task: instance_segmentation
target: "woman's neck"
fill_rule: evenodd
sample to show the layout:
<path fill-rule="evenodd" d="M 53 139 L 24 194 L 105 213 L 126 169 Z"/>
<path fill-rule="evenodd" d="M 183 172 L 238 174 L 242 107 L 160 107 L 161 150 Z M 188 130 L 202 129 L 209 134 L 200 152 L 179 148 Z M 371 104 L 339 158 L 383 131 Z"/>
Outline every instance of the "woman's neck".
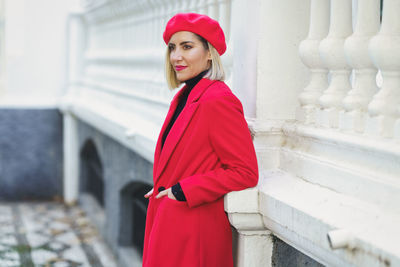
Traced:
<path fill-rule="evenodd" d="M 192 78 L 185 81 L 184 82 L 188 87 L 193 88 L 202 78 L 208 71 L 208 69 L 200 73 L 196 76 Z"/>

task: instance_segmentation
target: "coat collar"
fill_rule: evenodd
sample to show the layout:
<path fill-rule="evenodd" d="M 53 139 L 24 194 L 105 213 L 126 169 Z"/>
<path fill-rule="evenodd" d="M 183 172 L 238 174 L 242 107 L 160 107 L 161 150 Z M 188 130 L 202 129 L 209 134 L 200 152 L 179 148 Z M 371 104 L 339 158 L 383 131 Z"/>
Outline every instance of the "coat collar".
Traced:
<path fill-rule="evenodd" d="M 161 130 L 156 146 L 153 170 L 154 184 L 158 180 L 164 169 L 176 146 L 194 114 L 198 107 L 198 103 L 197 102 L 202 95 L 211 84 L 216 81 L 203 78 L 196 85 L 189 94 L 187 102 L 185 107 L 175 122 L 169 133 L 161 151 L 161 141 L 163 134 L 173 115 L 178 104 L 180 96 L 186 88 L 186 86 L 181 89 L 175 96 L 172 101 L 168 113 Z"/>

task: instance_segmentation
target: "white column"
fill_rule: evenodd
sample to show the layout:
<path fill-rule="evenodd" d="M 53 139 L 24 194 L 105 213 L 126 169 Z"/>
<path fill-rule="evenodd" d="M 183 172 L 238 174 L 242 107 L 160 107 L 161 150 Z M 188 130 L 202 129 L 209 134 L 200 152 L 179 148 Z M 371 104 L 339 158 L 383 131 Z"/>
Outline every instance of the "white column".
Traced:
<path fill-rule="evenodd" d="M 225 1 L 219 2 L 218 12 L 219 10 L 218 19 L 219 23 L 222 28 L 224 32 L 227 46 L 227 50 L 223 56 L 222 59 L 226 76 L 225 77 L 225 81 L 229 86 L 233 86 L 233 63 L 234 43 L 230 33 L 232 32 L 231 22 L 232 14 L 232 7 L 229 0 Z"/>
<path fill-rule="evenodd" d="M 64 149 L 64 202 L 68 204 L 74 204 L 78 200 L 79 188 L 79 147 L 77 125 L 77 119 L 71 114 L 65 111 L 63 120 L 64 126 L 63 135 L 64 141 L 63 145 Z"/>
<path fill-rule="evenodd" d="M 218 16 L 218 20 L 220 25 L 224 31 L 226 40 L 229 44 L 230 40 L 230 36 L 231 28 L 230 29 L 231 22 L 231 0 L 222 0 L 224 1 L 219 1 L 218 6 L 218 12 L 219 12 Z"/>
<path fill-rule="evenodd" d="M 367 125 L 367 133 L 385 137 L 389 137 L 393 136 L 393 127 L 396 121 L 399 117 L 398 109 L 400 105 L 400 18 L 399 14 L 400 8 L 400 0 L 384 0 L 383 11 L 382 25 L 378 35 L 372 38 L 369 47 L 373 63 L 381 70 L 383 81 L 382 86 L 378 93 L 373 98 L 368 107 L 370 118 Z"/>
<path fill-rule="evenodd" d="M 0 1 L 0 96 L 6 92 L 4 92 L 5 88 L 5 70 L 6 66 L 5 53 L 5 20 L 5 16 L 4 1 Z"/>
<path fill-rule="evenodd" d="M 300 43 L 299 52 L 301 58 L 303 62 L 310 70 L 310 82 L 300 95 L 299 100 L 301 107 L 296 111 L 296 119 L 307 124 L 315 122 L 315 112 L 319 105 L 318 100 L 324 90 L 328 87 L 327 76 L 328 71 L 324 66 L 321 59 L 319 51 L 319 47 L 321 40 L 327 36 L 329 28 L 329 0 L 311 0 L 311 7 L 309 31 L 307 38 Z"/>
<path fill-rule="evenodd" d="M 330 27 L 328 36 L 325 39 L 321 41 L 320 48 L 321 57 L 325 65 L 330 71 L 330 84 L 319 99 L 322 109 L 319 113 L 317 119 L 320 124 L 327 127 L 338 127 L 338 113 L 342 108 L 342 100 L 351 87 L 349 80 L 351 70 L 345 59 L 344 48 L 345 39 L 352 33 L 352 27 L 351 0 L 331 0 Z"/>
<path fill-rule="evenodd" d="M 208 16 L 214 19 L 217 19 L 218 21 L 218 8 L 217 1 L 215 0 L 208 0 Z"/>
<path fill-rule="evenodd" d="M 237 248 L 237 267 L 265 267 L 272 266 L 273 240 L 271 232 L 267 230 L 263 231 L 242 231 L 238 231 L 239 234 Z"/>
<path fill-rule="evenodd" d="M 190 12 L 192 12 L 196 10 L 197 2 L 196 0 L 191 0 L 187 1 L 189 2 L 189 8 Z"/>
<path fill-rule="evenodd" d="M 207 0 L 198 0 L 198 6 L 197 10 L 198 10 L 197 12 L 201 14 L 207 14 L 207 8 L 206 3 L 207 5 Z"/>
<path fill-rule="evenodd" d="M 79 149 L 78 136 L 77 121 L 73 115 L 70 112 L 75 94 L 76 94 L 84 67 L 83 60 L 83 55 L 85 47 L 84 30 L 84 26 L 81 15 L 79 14 L 71 14 L 69 18 L 69 34 L 68 69 L 68 89 L 60 104 L 60 108 L 64 115 L 64 126 L 63 134 L 64 140 L 63 144 L 64 148 L 64 202 L 71 204 L 77 201 L 79 192 Z"/>
<path fill-rule="evenodd" d="M 339 127 L 344 130 L 363 132 L 365 125 L 365 118 L 368 104 L 371 100 L 373 95 L 377 92 L 376 77 L 377 71 L 370 58 L 368 50 L 369 40 L 378 32 L 380 25 L 380 0 L 363 0 L 358 2 L 357 11 L 357 19 L 354 33 L 345 41 L 345 54 L 349 64 L 354 70 L 354 85 L 353 89 L 349 91 L 343 101 L 343 105 L 345 110 L 340 113 L 340 123 Z"/>
<path fill-rule="evenodd" d="M 236 247 L 236 267 L 265 267 L 272 266 L 272 258 L 273 246 L 272 233 L 264 227 L 262 216 L 259 212 L 258 199 L 258 188 L 251 188 L 237 192 L 232 192 L 226 195 L 224 200 L 225 204 L 225 210 L 228 214 L 231 225 L 238 231 L 238 240 L 234 244 Z"/>

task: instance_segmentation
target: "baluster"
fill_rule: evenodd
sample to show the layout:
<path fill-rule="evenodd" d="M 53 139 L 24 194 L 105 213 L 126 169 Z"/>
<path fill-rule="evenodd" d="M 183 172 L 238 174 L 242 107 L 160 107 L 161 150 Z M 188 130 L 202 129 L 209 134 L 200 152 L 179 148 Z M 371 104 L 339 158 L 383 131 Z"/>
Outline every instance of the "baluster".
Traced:
<path fill-rule="evenodd" d="M 147 15 L 148 22 L 147 22 L 149 34 L 149 47 L 154 48 L 155 40 L 154 36 L 155 32 L 155 31 L 152 30 L 155 29 L 155 24 L 157 15 L 158 8 L 155 4 L 155 1 L 153 0 L 149 0 L 148 3 L 148 10 L 147 8 L 148 17 Z"/>
<path fill-rule="evenodd" d="M 178 13 L 182 12 L 182 4 L 183 4 L 181 0 L 175 0 L 175 4 L 174 13 L 170 15 L 174 15 Z"/>
<path fill-rule="evenodd" d="M 311 4 L 310 23 L 308 37 L 300 43 L 299 50 L 299 54 L 303 62 L 310 70 L 310 82 L 300 95 L 299 100 L 301 107 L 297 111 L 296 118 L 300 121 L 307 124 L 315 122 L 315 112 L 319 105 L 318 100 L 322 93 L 322 91 L 328 87 L 327 76 L 328 71 L 324 66 L 319 53 L 319 47 L 321 40 L 327 36 L 329 28 L 329 0 L 312 0 Z"/>
<path fill-rule="evenodd" d="M 230 33 L 232 32 L 231 25 L 231 14 L 232 10 L 231 5 L 231 0 L 225 0 L 220 2 L 219 3 L 219 9 L 218 7 L 219 13 L 218 20 L 224 32 L 227 45 L 227 52 L 223 55 L 222 59 L 224 67 L 226 83 L 230 86 L 232 86 L 233 82 L 232 70 L 233 66 L 233 43 L 232 38 Z"/>
<path fill-rule="evenodd" d="M 208 4 L 207 2 L 208 8 L 208 16 L 214 19 L 218 20 L 218 6 L 216 0 L 208 0 Z"/>
<path fill-rule="evenodd" d="M 189 5 L 188 8 L 188 12 L 196 12 L 197 2 L 197 0 L 188 0 Z"/>
<path fill-rule="evenodd" d="M 207 5 L 206 7 L 207 0 L 199 0 L 198 3 L 198 13 L 203 14 L 207 14 Z"/>
<path fill-rule="evenodd" d="M 331 0 L 330 27 L 329 32 L 327 37 L 320 42 L 320 49 L 321 57 L 326 67 L 330 70 L 331 80 L 329 86 L 323 93 L 319 100 L 322 109 L 317 115 L 317 120 L 321 125 L 334 128 L 338 126 L 338 113 L 341 109 L 343 99 L 351 87 L 349 80 L 350 73 L 351 71 L 345 60 L 344 49 L 344 44 L 345 40 L 352 32 L 352 26 L 351 1 L 347 0 Z"/>
<path fill-rule="evenodd" d="M 161 49 L 163 48 L 164 44 L 162 37 L 165 25 L 166 22 L 164 22 L 166 10 L 166 3 L 161 0 L 156 0 L 155 6 L 156 5 L 158 6 L 157 19 L 155 26 L 156 31 L 154 32 L 155 36 L 157 47 Z"/>
<path fill-rule="evenodd" d="M 395 122 L 394 135 L 394 136 L 396 139 L 400 139 L 400 118 L 399 120 L 400 116 L 400 106 L 397 110 L 397 118 Z"/>
<path fill-rule="evenodd" d="M 189 12 L 189 8 L 190 4 L 191 4 L 189 0 L 183 0 L 181 4 L 181 12 Z"/>
<path fill-rule="evenodd" d="M 383 13 L 381 29 L 377 35 L 371 39 L 369 49 L 374 65 L 381 70 L 382 77 L 383 81 L 381 89 L 374 96 L 368 107 L 370 118 L 368 121 L 366 133 L 386 137 L 393 137 L 393 127 L 396 121 L 399 117 L 400 95 L 400 18 L 399 14 L 400 6 L 400 0 L 385 0 L 383 6 Z M 397 122 L 395 131 L 398 132 L 399 121 Z"/>
<path fill-rule="evenodd" d="M 365 125 L 365 117 L 368 104 L 371 100 L 373 95 L 377 92 L 376 78 L 377 70 L 372 63 L 368 51 L 368 45 L 371 38 L 378 32 L 380 24 L 380 0 L 363 0 L 358 2 L 357 9 L 357 19 L 354 33 L 350 37 L 346 39 L 344 48 L 346 57 L 349 65 L 354 69 L 354 85 L 353 89 L 349 91 L 343 101 L 343 105 L 345 110 L 340 113 L 340 129 L 361 132 L 363 132 Z"/>
<path fill-rule="evenodd" d="M 230 38 L 229 39 L 230 33 L 230 21 L 231 7 L 230 0 L 224 0 L 220 2 L 219 3 L 218 12 L 219 12 L 218 16 L 218 20 L 220 24 L 220 25 L 224 31 L 226 40 L 228 42 Z"/>
<path fill-rule="evenodd" d="M 172 0 L 168 1 L 170 2 L 168 5 L 168 12 L 167 19 L 166 23 L 174 14 L 175 16 L 176 10 L 175 8 L 176 4 L 176 0 Z"/>

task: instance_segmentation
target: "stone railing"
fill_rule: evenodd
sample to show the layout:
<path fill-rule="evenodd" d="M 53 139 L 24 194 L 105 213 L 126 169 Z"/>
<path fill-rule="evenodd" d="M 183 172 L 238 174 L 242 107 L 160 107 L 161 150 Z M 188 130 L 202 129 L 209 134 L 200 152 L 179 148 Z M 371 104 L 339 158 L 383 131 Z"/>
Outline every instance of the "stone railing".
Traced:
<path fill-rule="evenodd" d="M 261 201 L 261 213 L 265 208 L 265 223 L 272 232 L 285 238 L 299 249 L 328 265 L 337 266 L 366 266 L 374 263 L 378 266 L 395 265 L 400 262 L 398 248 L 391 236 L 398 233 L 396 224 L 399 220 L 400 208 L 400 184 L 398 180 L 400 176 L 400 37 L 399 0 L 385 0 L 381 11 L 381 0 L 310 0 L 310 20 L 308 37 L 299 44 L 299 54 L 310 73 L 308 84 L 299 95 L 299 105 L 294 122 L 286 122 L 283 126 L 285 141 L 280 151 L 279 166 L 280 172 L 272 174 L 266 171 L 265 181 L 260 188 L 260 193 L 267 201 Z M 275 214 L 270 205 L 278 205 L 279 209 L 289 211 Z M 336 233 L 344 236 L 336 239 Z M 290 193 L 293 186 L 297 189 Z"/>
<path fill-rule="evenodd" d="M 400 174 L 400 164 L 393 164 L 398 160 L 400 148 L 400 115 L 399 111 L 400 101 L 400 44 L 399 40 L 400 30 L 400 20 L 396 12 L 400 5 L 400 0 L 385 0 L 383 7 L 382 22 L 380 23 L 381 8 L 379 0 L 353 1 L 358 4 L 352 8 L 351 1 L 345 0 L 319 0 L 311 2 L 309 36 L 300 45 L 300 55 L 304 63 L 310 68 L 310 83 L 299 96 L 300 106 L 297 113 L 298 122 L 295 130 L 291 125 L 284 128 L 289 136 L 300 135 L 316 146 L 299 149 L 308 154 L 331 160 L 353 179 L 335 178 L 335 182 L 318 179 L 312 180 L 339 191 L 348 193 L 376 203 L 383 202 L 378 189 L 377 184 L 393 192 L 393 186 L 397 187 L 396 177 Z M 386 197 L 388 205 L 398 210 L 392 203 L 396 196 Z M 361 184 L 356 192 L 349 186 L 352 182 Z M 322 143 L 326 143 L 324 151 L 313 150 Z M 297 170 L 296 175 L 303 177 L 313 177 Z M 331 149 L 333 144 L 337 145 L 335 153 Z M 355 26 L 352 32 L 352 20 Z M 319 140 L 318 145 L 313 141 Z"/>
<path fill-rule="evenodd" d="M 137 99 L 167 104 L 172 94 L 166 90 L 164 72 L 164 56 L 166 47 L 162 39 L 162 34 L 166 23 L 170 17 L 179 12 L 191 11 L 205 13 L 219 20 L 229 39 L 230 1 L 124 1 L 106 1 L 101 5 L 96 1 L 87 1 L 85 17 L 87 21 L 87 45 L 85 53 L 85 75 L 83 79 L 86 86 L 93 88 L 102 88 L 105 92 L 121 94 L 133 99 Z"/>
<path fill-rule="evenodd" d="M 310 69 L 311 75 L 309 84 L 299 97 L 301 108 L 298 114 L 298 119 L 306 124 L 331 128 L 335 128 L 343 132 L 350 132 L 380 137 L 400 138 L 400 115 L 399 111 L 400 97 L 400 65 L 399 61 L 400 53 L 400 44 L 398 40 L 400 25 L 400 21 L 395 8 L 399 8 L 400 2 L 396 0 L 384 0 L 382 23 L 380 23 L 380 0 L 357 1 L 353 19 L 351 1 L 345 0 L 322 1 L 312 1 L 309 35 L 302 43 L 300 47 L 300 54 L 304 62 Z M 379 89 L 377 83 L 377 74 L 379 70 L 378 81 L 381 85 Z M 352 29 L 352 21 L 355 22 L 354 33 Z"/>

